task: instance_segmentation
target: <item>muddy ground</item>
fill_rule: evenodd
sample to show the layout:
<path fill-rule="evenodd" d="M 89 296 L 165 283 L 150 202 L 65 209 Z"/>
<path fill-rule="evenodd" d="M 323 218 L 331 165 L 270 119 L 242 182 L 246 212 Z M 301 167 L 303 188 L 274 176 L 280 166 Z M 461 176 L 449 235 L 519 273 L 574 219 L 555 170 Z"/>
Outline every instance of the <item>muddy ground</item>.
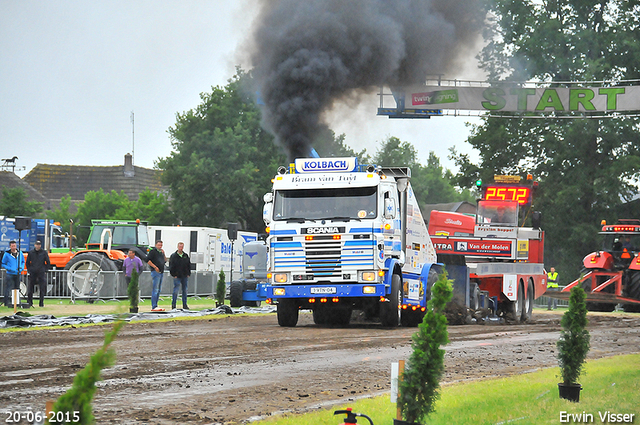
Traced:
<path fill-rule="evenodd" d="M 240 422 L 284 411 L 303 411 L 333 402 L 347 402 L 358 397 L 388 393 L 390 386 L 390 362 L 409 357 L 411 336 L 415 328 L 384 329 L 377 325 L 357 323 L 348 328 L 324 328 L 314 325 L 310 314 L 302 314 L 297 328 L 279 328 L 275 315 L 263 316 L 237 316 L 218 319 L 130 324 L 124 327 L 114 344 L 117 354 L 117 365 L 104 371 L 94 403 L 94 412 L 99 424 L 167 424 L 186 423 L 203 424 Z M 46 400 L 54 400 L 71 385 L 75 373 L 87 363 L 89 356 L 101 346 L 106 327 L 96 327 L 0 333 L 0 411 L 44 410 Z M 446 382 L 451 382 L 517 374 L 557 365 L 555 344 L 559 334 L 560 313 L 535 310 L 532 323 L 522 325 L 470 325 L 449 327 L 451 343 L 446 347 Z M 590 313 L 591 348 L 589 359 L 640 351 L 640 315 L 595 315 Z"/>

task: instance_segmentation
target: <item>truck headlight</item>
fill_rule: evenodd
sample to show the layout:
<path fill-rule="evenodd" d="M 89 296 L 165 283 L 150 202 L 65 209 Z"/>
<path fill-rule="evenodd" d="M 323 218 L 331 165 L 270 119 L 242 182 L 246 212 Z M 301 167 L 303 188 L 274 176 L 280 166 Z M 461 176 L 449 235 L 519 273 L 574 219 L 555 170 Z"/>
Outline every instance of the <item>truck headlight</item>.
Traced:
<path fill-rule="evenodd" d="M 361 277 L 362 280 L 365 281 L 375 281 L 376 279 L 376 273 L 374 272 L 362 272 Z"/>
<path fill-rule="evenodd" d="M 286 273 L 275 273 L 273 277 L 274 282 L 279 283 L 286 283 L 288 279 L 288 277 Z"/>
<path fill-rule="evenodd" d="M 377 289 L 373 286 L 364 286 L 363 289 L 363 294 L 375 294 L 376 290 Z"/>
<path fill-rule="evenodd" d="M 274 296 L 284 296 L 285 294 L 285 288 L 274 288 L 273 291 Z"/>

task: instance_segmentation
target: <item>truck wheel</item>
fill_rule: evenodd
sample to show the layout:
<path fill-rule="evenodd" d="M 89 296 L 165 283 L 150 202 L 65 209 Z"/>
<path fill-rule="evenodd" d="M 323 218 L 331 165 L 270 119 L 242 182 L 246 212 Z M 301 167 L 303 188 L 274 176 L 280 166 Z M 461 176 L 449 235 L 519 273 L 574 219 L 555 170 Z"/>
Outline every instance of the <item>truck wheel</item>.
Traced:
<path fill-rule="evenodd" d="M 402 289 L 400 276 L 393 273 L 391 287 L 391 292 L 388 298 L 389 302 L 385 302 L 380 305 L 380 319 L 383 326 L 388 327 L 397 327 L 400 321 L 401 311 Z"/>
<path fill-rule="evenodd" d="M 508 301 L 507 312 L 507 319 L 514 323 L 520 323 L 522 316 L 524 301 L 523 303 L 524 294 L 523 285 L 519 282 L 518 287 L 517 301 Z"/>
<path fill-rule="evenodd" d="M 243 304 L 242 296 L 243 294 L 243 287 L 242 282 L 235 281 L 230 283 L 230 295 L 229 293 L 230 305 L 232 307 L 241 307 Z"/>
<path fill-rule="evenodd" d="M 312 313 L 314 322 L 317 325 L 327 325 L 329 321 L 328 318 L 328 312 L 326 308 L 319 306 L 318 306 L 313 309 Z"/>
<path fill-rule="evenodd" d="M 480 306 L 479 295 L 479 290 L 478 285 L 476 282 L 472 282 L 470 285 L 469 305 L 471 310 L 475 311 L 479 310 Z"/>
<path fill-rule="evenodd" d="M 522 311 L 522 315 L 521 320 L 524 322 L 530 320 L 532 316 L 534 289 L 533 283 L 530 279 L 527 286 L 527 291 L 524 300 L 524 307 Z"/>
<path fill-rule="evenodd" d="M 348 326 L 350 322 L 352 313 L 352 308 L 335 308 L 327 312 L 328 314 L 327 321 L 329 325 L 338 326 Z"/>
<path fill-rule="evenodd" d="M 67 272 L 67 285 L 74 296 L 82 297 L 89 296 L 96 297 L 104 284 L 105 275 L 98 272 L 103 271 L 115 272 L 119 270 L 116 264 L 105 256 L 95 253 L 84 252 L 76 255 L 66 264 L 65 269 Z"/>
<path fill-rule="evenodd" d="M 298 306 L 294 300 L 287 299 L 283 299 L 278 301 L 277 308 L 277 312 L 278 324 L 283 327 L 295 327 L 297 323 L 299 310 Z"/>
<path fill-rule="evenodd" d="M 628 277 L 626 290 L 625 292 L 628 297 L 636 300 L 640 300 L 640 272 L 630 272 Z M 623 308 L 625 312 L 631 312 L 635 313 L 640 312 L 640 304 L 624 304 Z"/>
<path fill-rule="evenodd" d="M 401 325 L 404 327 L 415 327 L 419 325 L 422 321 L 424 317 L 425 313 L 419 309 L 417 310 L 403 309 L 401 312 Z"/>

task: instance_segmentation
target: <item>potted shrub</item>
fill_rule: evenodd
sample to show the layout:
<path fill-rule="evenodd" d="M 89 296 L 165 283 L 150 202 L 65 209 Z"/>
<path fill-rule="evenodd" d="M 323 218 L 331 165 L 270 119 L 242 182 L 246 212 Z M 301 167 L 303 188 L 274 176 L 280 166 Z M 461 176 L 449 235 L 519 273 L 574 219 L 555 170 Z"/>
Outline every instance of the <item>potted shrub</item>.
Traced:
<path fill-rule="evenodd" d="M 226 293 L 225 274 L 223 270 L 221 270 L 219 274 L 219 278 L 217 282 L 216 291 L 216 307 L 218 307 L 225 304 L 224 303 Z"/>
<path fill-rule="evenodd" d="M 139 276 L 137 270 L 133 269 L 131 276 L 131 279 L 128 285 L 128 297 L 130 305 L 130 313 L 138 313 L 139 295 Z"/>
<path fill-rule="evenodd" d="M 560 366 L 563 382 L 558 384 L 560 397 L 571 401 L 578 402 L 581 388 L 578 379 L 583 370 L 584 365 L 590 346 L 590 335 L 586 327 L 588 322 L 587 318 L 586 297 L 585 292 L 581 287 L 577 286 L 571 289 L 568 309 L 564 314 L 561 320 L 562 329 L 558 343 L 557 341 L 559 366 Z"/>
<path fill-rule="evenodd" d="M 444 350 L 439 347 L 448 343 L 447 320 L 444 313 L 446 303 L 452 299 L 452 290 L 451 281 L 447 279 L 447 275 L 445 271 L 434 284 L 431 289 L 432 296 L 427 305 L 427 310 L 423 321 L 419 326 L 418 332 L 413 335 L 413 351 L 407 363 L 399 385 L 398 406 L 405 421 L 394 420 L 395 425 L 420 422 L 424 421 L 429 414 L 435 410 L 435 402 L 439 397 L 439 383 L 444 371 Z"/>

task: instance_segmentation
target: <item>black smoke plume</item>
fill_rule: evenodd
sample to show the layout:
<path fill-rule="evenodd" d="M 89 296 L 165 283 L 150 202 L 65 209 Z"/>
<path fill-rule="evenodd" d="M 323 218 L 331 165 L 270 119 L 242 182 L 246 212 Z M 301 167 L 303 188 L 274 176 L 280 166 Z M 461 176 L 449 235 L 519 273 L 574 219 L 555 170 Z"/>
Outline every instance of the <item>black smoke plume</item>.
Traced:
<path fill-rule="evenodd" d="M 383 85 L 391 86 L 423 83 L 427 75 L 444 74 L 451 72 L 458 62 L 460 55 L 468 52 L 470 46 L 477 42 L 485 15 L 478 0 L 263 0 L 254 29 L 252 59 L 255 79 L 263 104 L 263 125 L 286 149 L 291 159 L 308 156 L 314 138 L 325 125 L 321 120 L 322 113 L 330 108 L 335 101 L 360 91 L 368 91 Z"/>

